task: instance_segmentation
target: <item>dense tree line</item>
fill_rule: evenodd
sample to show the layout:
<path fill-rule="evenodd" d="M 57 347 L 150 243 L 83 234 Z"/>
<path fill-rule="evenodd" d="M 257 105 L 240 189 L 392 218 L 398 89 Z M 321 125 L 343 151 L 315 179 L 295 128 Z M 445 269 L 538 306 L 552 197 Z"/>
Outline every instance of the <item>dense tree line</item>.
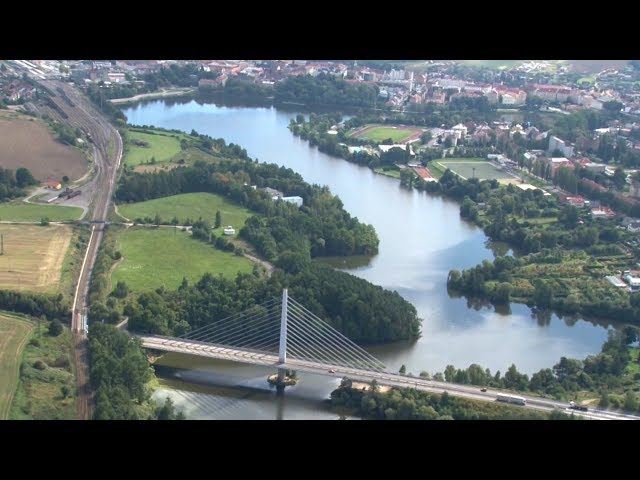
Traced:
<path fill-rule="evenodd" d="M 235 281 L 206 274 L 195 284 L 190 286 L 186 280 L 177 291 L 160 291 L 144 293 L 126 305 L 124 312 L 129 318 L 128 327 L 133 331 L 166 335 L 179 335 L 263 303 L 268 300 L 279 297 L 286 286 L 291 296 L 312 312 L 327 321 L 335 328 L 356 342 L 373 343 L 415 338 L 419 335 L 420 320 L 414 307 L 396 292 L 391 292 L 349 274 L 335 270 L 323 264 L 301 261 L 296 268 L 290 268 L 295 273 L 287 273 L 277 269 L 268 280 L 252 274 L 238 274 Z M 286 261 L 295 262 L 290 256 Z"/>
<path fill-rule="evenodd" d="M 116 248 L 116 239 L 121 227 L 111 225 L 105 227 L 105 232 L 93 267 L 89 290 L 89 301 L 90 307 L 88 313 L 88 318 L 91 324 L 103 322 L 114 324 L 120 321 L 121 316 L 117 306 L 116 298 L 123 298 L 127 296 L 128 290 L 126 284 L 120 285 L 125 282 L 119 282 L 113 293 L 109 291 L 111 270 L 115 262 L 121 259 L 121 254 Z M 110 298 L 107 297 L 111 294 Z"/>
<path fill-rule="evenodd" d="M 64 294 L 52 295 L 0 290 L 0 310 L 4 310 L 22 313 L 36 317 L 43 315 L 50 319 L 58 318 L 66 320 L 69 318 L 70 306 L 64 299 Z"/>
<path fill-rule="evenodd" d="M 451 396 L 446 392 L 440 395 L 433 394 L 415 389 L 394 387 L 388 393 L 381 393 L 378 386 L 374 383 L 370 386 L 371 391 L 353 388 L 351 380 L 343 379 L 340 387 L 331 393 L 331 402 L 333 406 L 356 410 L 357 414 L 369 419 L 390 420 L 501 420 L 505 419 L 520 420 L 538 420 L 570 417 L 556 414 L 550 415 L 526 409 L 493 403 L 471 401 L 457 397 Z"/>
<path fill-rule="evenodd" d="M 26 195 L 24 188 L 38 183 L 28 169 L 23 167 L 18 168 L 15 173 L 10 169 L 5 169 L 0 166 L 0 201 L 2 201 Z"/>
<path fill-rule="evenodd" d="M 518 371 L 515 365 L 511 365 L 502 377 L 499 371 L 493 375 L 489 369 L 483 369 L 480 365 L 472 364 L 466 369 L 457 369 L 452 365 L 447 365 L 443 374 L 436 375 L 438 379 L 453 383 L 474 385 L 499 389 L 506 389 L 552 396 L 560 400 L 572 400 L 578 392 L 589 391 L 598 394 L 608 402 L 604 407 L 610 406 L 626 408 L 622 400 L 625 393 L 632 390 L 640 379 L 640 375 L 636 375 L 630 379 L 625 378 L 625 371 L 630 360 L 629 345 L 638 340 L 638 332 L 636 328 L 628 327 L 621 331 L 610 331 L 607 339 L 604 343 L 600 353 L 589 356 L 582 360 L 563 357 L 551 368 L 544 368 L 529 376 Z M 420 377 L 429 377 L 424 371 Z M 637 410 L 636 406 L 627 410 Z"/>
<path fill-rule="evenodd" d="M 148 91 L 155 91 L 160 88 L 173 86 L 182 87 L 193 87 L 198 86 L 199 79 L 215 79 L 220 75 L 216 72 L 206 71 L 200 66 L 195 64 L 185 64 L 183 65 L 174 64 L 167 66 L 163 66 L 155 72 L 150 72 L 141 76 Z"/>
<path fill-rule="evenodd" d="M 301 103 L 308 106 L 330 105 L 335 106 L 364 107 L 370 108 L 374 106 L 378 92 L 378 88 L 365 84 L 351 84 L 332 75 L 322 73 L 316 76 L 304 75 L 288 77 L 275 85 L 274 94 L 276 103 Z"/>
<path fill-rule="evenodd" d="M 303 181 L 302 177 L 290 169 L 271 164 L 234 160 L 222 160 L 215 163 L 198 162 L 192 167 L 185 167 L 154 173 L 126 173 L 122 177 L 116 193 L 117 201 L 132 202 L 191 192 L 210 192 L 223 195 L 259 214 L 250 218 L 240 232 L 240 236 L 251 242 L 265 258 L 272 260 L 285 251 L 304 253 L 310 252 L 312 256 L 333 255 L 372 254 L 377 252 L 379 240 L 372 226 L 363 224 L 346 212 L 339 198 L 331 194 L 327 187 L 312 186 Z M 283 201 L 274 201 L 271 196 L 261 189 L 267 186 L 282 191 L 285 195 L 302 197 L 304 204 L 301 208 Z"/>
<path fill-rule="evenodd" d="M 89 343 L 90 377 L 95 396 L 94 420 L 129 420 L 168 419 L 177 418 L 171 402 L 167 402 L 159 408 L 155 408 L 150 399 L 150 393 L 145 384 L 151 379 L 153 374 L 139 340 L 130 338 L 127 334 L 110 325 L 95 323 L 88 334 Z"/>

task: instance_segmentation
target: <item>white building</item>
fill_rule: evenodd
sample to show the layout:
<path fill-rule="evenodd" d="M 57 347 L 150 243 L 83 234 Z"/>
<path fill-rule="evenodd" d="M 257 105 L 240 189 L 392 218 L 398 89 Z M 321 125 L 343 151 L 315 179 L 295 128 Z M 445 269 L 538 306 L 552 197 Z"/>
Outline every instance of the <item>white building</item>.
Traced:
<path fill-rule="evenodd" d="M 378 147 L 381 153 L 385 153 L 392 149 L 393 148 L 399 148 L 406 151 L 408 150 L 410 155 L 414 155 L 414 153 L 412 150 L 410 145 L 406 144 L 395 144 L 391 145 L 378 145 Z"/>
<path fill-rule="evenodd" d="M 573 151 L 574 151 L 573 147 L 559 138 L 555 136 L 550 136 L 548 151 L 552 153 L 556 150 L 559 150 L 565 157 L 570 158 L 573 156 Z"/>

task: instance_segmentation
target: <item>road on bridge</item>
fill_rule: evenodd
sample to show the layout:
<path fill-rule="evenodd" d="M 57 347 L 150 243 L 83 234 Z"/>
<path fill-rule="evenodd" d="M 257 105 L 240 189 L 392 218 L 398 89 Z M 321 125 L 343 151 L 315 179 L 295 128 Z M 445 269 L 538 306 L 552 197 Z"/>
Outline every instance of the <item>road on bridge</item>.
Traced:
<path fill-rule="evenodd" d="M 356 381 L 370 382 L 374 379 L 382 385 L 410 388 L 441 394 L 446 391 L 448 394 L 473 400 L 488 401 L 494 402 L 499 393 L 513 393 L 499 390 L 494 390 L 483 392 L 476 386 L 462 385 L 384 372 L 370 371 L 354 368 L 294 358 L 288 355 L 285 364 L 279 363 L 278 355 L 252 350 L 235 348 L 191 340 L 150 335 L 134 335 L 140 339 L 145 348 L 189 354 L 264 366 L 276 369 L 280 368 L 341 378 L 346 377 Z M 519 394 L 526 399 L 526 405 L 521 407 L 550 412 L 558 410 L 588 419 L 605 420 L 640 420 L 639 416 L 599 409 L 591 409 L 587 412 L 570 410 L 566 402 Z"/>

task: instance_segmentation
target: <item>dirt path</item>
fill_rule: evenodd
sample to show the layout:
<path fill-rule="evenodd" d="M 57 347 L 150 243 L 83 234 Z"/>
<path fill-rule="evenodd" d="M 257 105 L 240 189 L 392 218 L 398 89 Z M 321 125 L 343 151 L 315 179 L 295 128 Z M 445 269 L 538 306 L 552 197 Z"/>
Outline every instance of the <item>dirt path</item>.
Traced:
<path fill-rule="evenodd" d="M 117 215 L 123 219 L 127 222 L 131 222 L 131 220 L 123 215 L 119 212 L 117 204 L 114 203 L 114 211 L 116 214 Z"/>
<path fill-rule="evenodd" d="M 245 252 L 244 256 L 250 260 L 255 263 L 257 263 L 265 268 L 269 277 L 271 277 L 272 274 L 275 268 L 271 263 L 256 257 Z"/>

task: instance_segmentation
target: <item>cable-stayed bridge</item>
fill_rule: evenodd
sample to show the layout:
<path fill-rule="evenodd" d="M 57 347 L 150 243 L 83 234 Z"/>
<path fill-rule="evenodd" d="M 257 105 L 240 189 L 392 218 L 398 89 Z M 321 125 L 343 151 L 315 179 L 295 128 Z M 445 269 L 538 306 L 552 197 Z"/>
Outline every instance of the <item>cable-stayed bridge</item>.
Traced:
<path fill-rule="evenodd" d="M 181 353 L 276 368 L 279 380 L 283 380 L 286 370 L 292 370 L 368 382 L 375 379 L 379 384 L 409 387 L 436 393 L 444 392 L 474 400 L 493 401 L 507 397 L 515 397 L 526 407 L 546 411 L 567 410 L 567 402 L 531 396 L 511 395 L 507 392 L 482 390 L 475 386 L 453 384 L 388 372 L 384 364 L 315 315 L 290 296 L 285 288 L 280 299 L 272 299 L 262 304 L 199 328 L 179 337 L 166 337 L 154 335 L 134 335 L 141 340 L 144 347 L 156 350 Z M 588 412 L 571 412 L 582 417 L 597 419 L 640 419 L 633 415 L 590 408 Z"/>

